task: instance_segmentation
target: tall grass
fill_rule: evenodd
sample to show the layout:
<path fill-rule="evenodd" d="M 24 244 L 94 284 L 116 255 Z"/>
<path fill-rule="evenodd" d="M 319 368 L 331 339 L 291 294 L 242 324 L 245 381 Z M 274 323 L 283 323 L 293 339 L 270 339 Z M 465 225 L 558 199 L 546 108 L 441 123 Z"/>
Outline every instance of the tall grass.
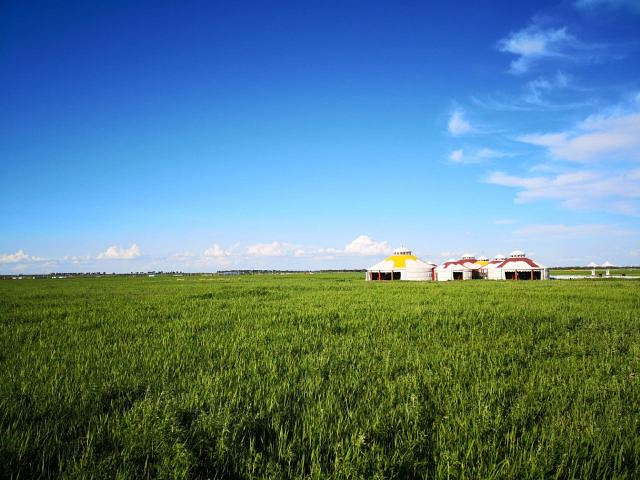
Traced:
<path fill-rule="evenodd" d="M 170 478 L 640 478 L 640 282 L 630 281 L 400 283 L 365 283 L 359 274 L 281 276 L 114 278 L 0 281 L 0 477 Z"/>

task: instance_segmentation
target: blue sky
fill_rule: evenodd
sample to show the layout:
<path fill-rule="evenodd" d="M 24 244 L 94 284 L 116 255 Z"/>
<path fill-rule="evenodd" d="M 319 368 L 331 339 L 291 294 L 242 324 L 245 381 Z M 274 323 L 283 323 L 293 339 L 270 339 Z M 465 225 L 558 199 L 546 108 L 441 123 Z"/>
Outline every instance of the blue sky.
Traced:
<path fill-rule="evenodd" d="M 88 2 L 4 2 L 0 17 L 0 200 L 0 272 L 185 270 L 208 271 L 231 268 L 364 268 L 394 247 L 405 244 L 422 257 L 438 262 L 468 252 L 489 256 L 520 248 L 547 265 L 586 265 L 589 261 L 640 265 L 640 4 L 634 0 L 582 0 L 554 2 L 431 3 L 427 2 L 109 2 L 105 6 Z"/>

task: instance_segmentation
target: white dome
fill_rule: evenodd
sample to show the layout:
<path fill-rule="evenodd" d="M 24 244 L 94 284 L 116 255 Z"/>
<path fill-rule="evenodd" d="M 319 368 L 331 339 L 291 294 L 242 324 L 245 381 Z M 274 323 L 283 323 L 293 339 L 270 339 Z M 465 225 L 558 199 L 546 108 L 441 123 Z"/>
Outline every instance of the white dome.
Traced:
<path fill-rule="evenodd" d="M 525 257 L 525 253 L 523 251 L 517 250 L 515 250 L 510 253 L 510 257 Z"/>
<path fill-rule="evenodd" d="M 473 254 L 469 253 L 466 253 L 460 258 L 465 259 L 475 259 L 475 256 Z"/>
<path fill-rule="evenodd" d="M 481 256 L 476 259 L 479 261 L 488 261 L 488 258 L 485 256 Z"/>
<path fill-rule="evenodd" d="M 408 248 L 404 247 L 398 247 L 400 248 L 396 248 L 393 252 L 393 255 L 410 255 L 413 253 Z"/>

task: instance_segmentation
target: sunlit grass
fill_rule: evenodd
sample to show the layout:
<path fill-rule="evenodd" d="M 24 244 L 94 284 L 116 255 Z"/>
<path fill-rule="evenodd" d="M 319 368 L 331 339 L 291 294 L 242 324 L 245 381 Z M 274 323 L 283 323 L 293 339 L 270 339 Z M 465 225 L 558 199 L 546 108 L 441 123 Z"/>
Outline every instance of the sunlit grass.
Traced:
<path fill-rule="evenodd" d="M 280 276 L 113 278 L 1 281 L 0 291 L 0 477 L 169 478 L 301 478 L 306 477 L 367 478 L 637 478 L 640 474 L 640 282 L 633 281 L 394 283 L 364 282 L 362 274 Z"/>

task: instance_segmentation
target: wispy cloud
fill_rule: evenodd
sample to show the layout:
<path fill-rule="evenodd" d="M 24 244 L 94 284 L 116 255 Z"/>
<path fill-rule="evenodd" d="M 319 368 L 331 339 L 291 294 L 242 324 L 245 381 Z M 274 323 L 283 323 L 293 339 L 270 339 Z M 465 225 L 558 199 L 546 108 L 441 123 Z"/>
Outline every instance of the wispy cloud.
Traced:
<path fill-rule="evenodd" d="M 105 251 L 99 254 L 96 258 L 102 260 L 114 260 L 132 259 L 140 256 L 141 252 L 140 247 L 134 243 L 129 248 L 125 248 L 116 246 L 112 246 L 108 247 Z"/>
<path fill-rule="evenodd" d="M 291 244 L 274 241 L 270 243 L 259 243 L 248 246 L 246 252 L 249 256 L 262 257 L 276 257 L 294 254 L 300 248 Z"/>
<path fill-rule="evenodd" d="M 184 260 L 194 258 L 196 255 L 192 252 L 188 250 L 185 251 L 176 253 L 171 256 L 172 259 L 180 260 Z M 205 250 L 205 254 L 206 256 L 206 252 Z"/>
<path fill-rule="evenodd" d="M 231 251 L 223 248 L 219 244 L 215 243 L 213 245 L 205 250 L 203 256 L 211 258 L 222 258 L 231 255 Z"/>
<path fill-rule="evenodd" d="M 640 113 L 633 114 L 604 116 L 600 115 L 592 115 L 579 124 L 573 129 L 560 132 L 524 135 L 517 138 L 519 141 L 547 148 L 551 156 L 555 159 L 582 163 L 613 160 L 624 161 L 640 161 Z"/>
<path fill-rule="evenodd" d="M 471 101 L 476 105 L 484 109 L 505 112 L 556 112 L 572 110 L 587 107 L 592 107 L 598 103 L 593 99 L 583 99 L 579 101 L 550 101 L 546 99 L 540 94 L 539 101 L 535 101 L 535 97 L 532 95 L 530 87 L 525 84 L 525 91 L 523 95 L 519 96 L 511 96 L 502 94 L 495 96 L 485 96 L 487 97 L 472 96 Z"/>
<path fill-rule="evenodd" d="M 640 13 L 640 3 L 636 0 L 575 0 L 574 5 L 577 9 L 588 10 L 595 10 L 600 8 L 619 9 L 627 9 L 635 13 Z"/>
<path fill-rule="evenodd" d="M 544 29 L 534 23 L 526 28 L 519 31 L 510 33 L 509 35 L 498 42 L 497 46 L 500 51 L 513 54 L 518 57 L 510 63 L 510 72 L 516 74 L 522 74 L 529 70 L 532 65 L 537 61 L 543 58 L 556 57 L 562 57 L 566 55 L 565 50 L 571 45 L 576 43 L 575 38 L 567 32 L 567 27 Z"/>
<path fill-rule="evenodd" d="M 575 63 L 596 62 L 611 55 L 608 46 L 603 44 L 589 44 L 581 41 L 568 31 L 567 26 L 557 27 L 546 27 L 541 17 L 535 17 L 529 26 L 521 30 L 511 33 L 496 43 L 499 51 L 515 55 L 517 58 L 511 61 L 509 72 L 518 75 L 523 74 L 531 70 L 534 65 L 545 60 L 560 60 Z"/>
<path fill-rule="evenodd" d="M 448 130 L 451 135 L 457 136 L 473 132 L 474 130 L 470 123 L 466 120 L 464 112 L 459 109 L 452 112 L 448 122 Z"/>
<path fill-rule="evenodd" d="M 73 265 L 81 265 L 90 263 L 93 259 L 90 255 L 72 255 L 70 256 L 64 256 L 62 259 L 63 262 L 67 262 L 72 264 Z"/>
<path fill-rule="evenodd" d="M 555 91 L 567 88 L 571 77 L 559 71 L 554 77 L 539 77 L 528 82 L 525 87 L 525 92 L 523 99 L 526 103 L 537 105 L 550 105 L 546 98 L 549 94 Z"/>
<path fill-rule="evenodd" d="M 449 160 L 454 163 L 461 163 L 464 159 L 464 151 L 463 149 L 459 149 L 451 152 L 449 156 Z"/>
<path fill-rule="evenodd" d="M 451 163 L 464 164 L 475 164 L 482 163 L 488 160 L 493 159 L 507 157 L 512 155 L 507 153 L 488 148 L 477 148 L 467 152 L 463 149 L 458 149 L 451 152 L 448 158 Z"/>
<path fill-rule="evenodd" d="M 491 174 L 487 180 L 488 183 L 520 189 L 515 198 L 516 203 L 524 203 L 547 199 L 559 200 L 563 207 L 572 209 L 604 211 L 613 213 L 636 216 L 640 214 L 640 208 L 638 200 L 640 196 L 640 169 L 636 169 L 621 173 L 609 173 L 597 171 L 580 171 L 552 176 L 516 176 L 498 172 Z"/>

